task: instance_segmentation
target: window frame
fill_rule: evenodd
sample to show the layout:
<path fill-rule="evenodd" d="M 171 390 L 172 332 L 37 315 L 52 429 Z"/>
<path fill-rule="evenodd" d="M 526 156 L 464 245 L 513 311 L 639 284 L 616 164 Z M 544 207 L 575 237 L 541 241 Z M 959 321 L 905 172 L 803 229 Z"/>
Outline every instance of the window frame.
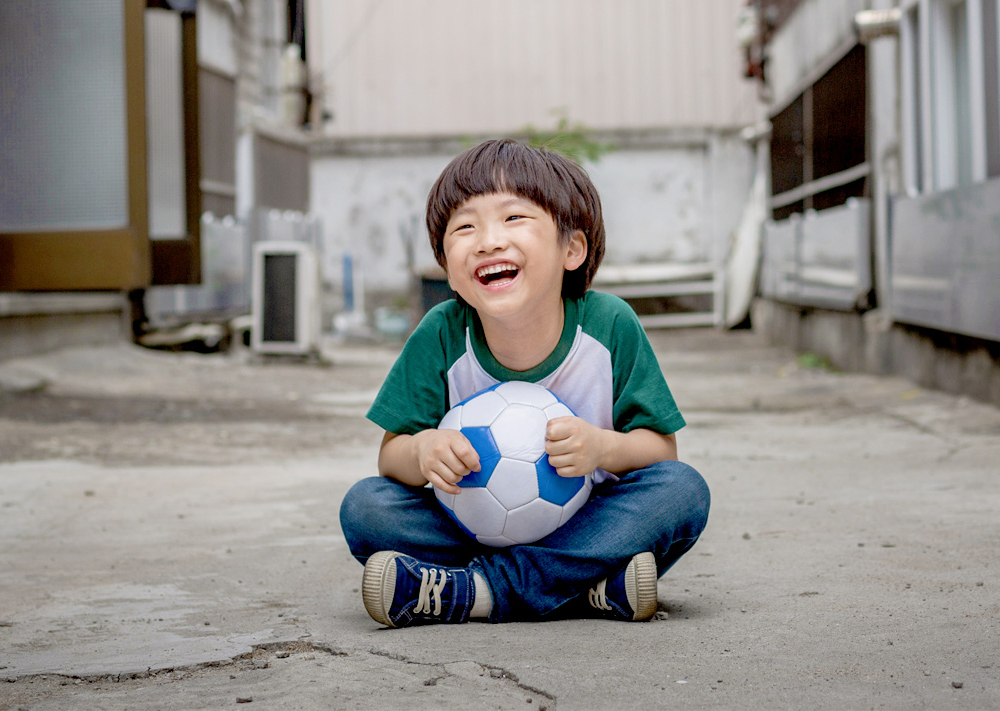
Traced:
<path fill-rule="evenodd" d="M 121 109 L 125 112 L 128 195 L 127 225 L 108 229 L 70 229 L 0 233 L 0 291 L 129 290 L 149 285 L 151 274 L 147 203 L 145 114 L 145 84 L 143 39 L 144 3 L 122 0 L 125 101 Z"/>
<path fill-rule="evenodd" d="M 986 71 L 987 40 L 984 33 L 993 32 L 991 50 L 998 54 L 997 43 L 1000 38 L 1000 13 L 996 9 L 996 0 L 905 0 L 899 5 L 904 13 L 900 29 L 901 138 L 904 167 L 904 184 L 907 194 L 918 195 L 981 183 L 1000 171 L 1000 127 L 989 118 L 1000 116 L 1000 86 L 993 91 L 999 106 L 987 106 L 988 93 L 985 82 L 991 73 Z M 997 19 L 995 27 L 986 27 L 984 2 L 991 2 Z M 999 57 L 993 77 L 1000 77 Z M 964 27 L 964 36 L 958 35 L 959 23 Z M 961 14 L 956 23 L 956 8 Z M 990 157 L 990 148 L 998 155 Z"/>

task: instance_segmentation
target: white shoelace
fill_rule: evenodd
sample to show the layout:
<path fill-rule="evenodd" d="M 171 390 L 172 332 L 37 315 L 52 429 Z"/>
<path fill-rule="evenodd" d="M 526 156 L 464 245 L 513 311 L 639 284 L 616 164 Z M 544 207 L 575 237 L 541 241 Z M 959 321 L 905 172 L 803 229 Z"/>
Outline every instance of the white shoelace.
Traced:
<path fill-rule="evenodd" d="M 418 592 L 418 601 L 412 612 L 419 614 L 432 614 L 436 616 L 441 613 L 441 595 L 447 579 L 446 571 L 433 568 L 421 568 L 421 586 Z M 433 599 L 433 613 L 431 606 Z"/>
<path fill-rule="evenodd" d="M 612 607 L 607 603 L 606 590 L 607 579 L 605 578 L 599 582 L 597 586 L 589 590 L 588 597 L 590 605 L 596 609 L 607 610 L 612 610 Z"/>

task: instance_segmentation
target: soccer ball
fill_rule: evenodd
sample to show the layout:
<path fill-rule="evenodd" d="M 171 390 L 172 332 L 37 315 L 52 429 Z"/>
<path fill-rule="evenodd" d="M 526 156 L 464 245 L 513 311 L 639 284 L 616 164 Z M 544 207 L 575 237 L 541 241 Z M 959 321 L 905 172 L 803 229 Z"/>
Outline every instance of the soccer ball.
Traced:
<path fill-rule="evenodd" d="M 568 521 L 588 499 L 593 485 L 592 473 L 579 477 L 560 477 L 549 463 L 545 449 L 546 422 L 550 419 L 574 414 L 570 408 L 544 387 L 530 383 L 513 381 L 501 383 L 480 392 L 452 408 L 441 421 L 439 429 L 456 429 L 466 436 L 479 454 L 481 470 L 465 476 L 457 485 L 463 489 L 462 494 L 454 495 L 435 488 L 436 495 L 446 512 L 470 535 L 484 545 L 499 547 L 538 541 Z"/>

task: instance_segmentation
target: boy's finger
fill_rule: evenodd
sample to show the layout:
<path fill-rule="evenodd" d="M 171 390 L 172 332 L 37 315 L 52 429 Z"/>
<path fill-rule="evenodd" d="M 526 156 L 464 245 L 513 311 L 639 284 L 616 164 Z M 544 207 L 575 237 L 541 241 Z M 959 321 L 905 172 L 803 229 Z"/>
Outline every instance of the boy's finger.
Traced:
<path fill-rule="evenodd" d="M 426 475 L 429 481 L 433 482 L 431 478 L 433 476 L 449 484 L 457 483 L 466 473 L 458 462 L 457 458 L 451 457 L 452 461 L 440 460 L 431 464 Z"/>
<path fill-rule="evenodd" d="M 545 452 L 549 456 L 551 464 L 552 458 L 571 453 L 568 439 L 548 439 L 545 444 Z"/>
<path fill-rule="evenodd" d="M 439 462 L 436 466 L 432 468 L 427 478 L 432 483 L 436 483 L 432 480 L 432 476 L 446 486 L 454 486 L 461 481 L 467 472 L 463 470 L 460 466 L 451 466 L 444 462 Z"/>
<path fill-rule="evenodd" d="M 437 488 L 449 494 L 461 494 L 461 488 L 435 475 L 434 477 L 429 477 L 430 483 Z"/>
<path fill-rule="evenodd" d="M 436 472 L 445 479 L 451 482 L 457 481 L 462 477 L 466 475 L 469 471 L 462 460 L 453 447 L 451 447 L 440 453 L 439 457 L 429 463 L 429 469 Z"/>
<path fill-rule="evenodd" d="M 571 429 L 571 419 L 567 417 L 560 417 L 548 421 L 546 428 L 546 438 L 551 441 L 556 441 L 568 438 L 572 434 Z"/>
<path fill-rule="evenodd" d="M 478 472 L 481 467 L 478 453 L 468 440 L 466 439 L 464 443 L 455 447 L 453 450 L 461 465 L 466 472 Z"/>
<path fill-rule="evenodd" d="M 556 467 L 556 473 L 560 476 L 566 478 L 578 477 L 583 475 L 575 465 L 570 465 L 566 466 Z"/>

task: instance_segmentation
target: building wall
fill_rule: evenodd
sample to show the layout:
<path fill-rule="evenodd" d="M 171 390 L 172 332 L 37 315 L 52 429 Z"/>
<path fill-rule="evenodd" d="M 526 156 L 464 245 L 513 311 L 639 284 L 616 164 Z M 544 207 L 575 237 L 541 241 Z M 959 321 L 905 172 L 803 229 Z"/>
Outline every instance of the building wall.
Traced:
<path fill-rule="evenodd" d="M 308 0 L 310 65 L 323 107 L 333 114 L 323 133 L 335 137 L 457 135 L 518 131 L 529 125 L 547 129 L 555 123 L 554 110 L 595 129 L 629 129 L 689 127 L 732 128 L 752 124 L 759 116 L 754 85 L 740 76 L 741 58 L 734 39 L 735 17 L 744 0 L 514 0 Z"/>
<path fill-rule="evenodd" d="M 667 132 L 646 135 L 644 141 L 621 147 L 584 166 L 601 194 L 608 239 L 605 263 L 629 264 L 652 260 L 688 263 L 718 260 L 723 256 L 746 199 L 753 170 L 751 150 L 741 138 L 704 132 L 678 134 Z M 362 273 L 367 291 L 405 291 L 413 276 L 436 265 L 428 243 L 424 217 L 427 194 L 442 169 L 463 147 L 459 142 L 402 144 L 387 142 L 371 146 L 362 155 L 350 140 L 313 151 L 310 212 L 319 217 L 324 228 L 323 273 L 325 282 L 340 285 L 342 257 L 349 252 Z"/>
<path fill-rule="evenodd" d="M 774 100 L 769 113 L 775 113 L 802 92 L 805 87 L 815 81 L 849 51 L 857 42 L 854 26 L 854 15 L 871 4 L 870 0 L 803 0 L 794 8 L 767 48 L 767 79 Z"/>
<path fill-rule="evenodd" d="M 1000 26 L 995 0 L 874 0 L 874 10 L 899 6 L 903 12 L 898 35 L 875 39 L 866 46 L 868 81 L 866 140 L 871 176 L 871 237 L 860 257 L 871 264 L 877 294 L 873 304 L 836 312 L 814 299 L 790 299 L 772 288 L 754 309 L 754 325 L 780 343 L 825 356 L 837 368 L 899 374 L 922 384 L 1000 404 L 1000 293 L 995 286 L 1000 278 L 1000 202 L 1000 124 L 998 120 L 997 48 Z M 803 0 L 781 28 L 768 48 L 775 101 L 772 114 L 812 84 L 857 41 L 849 28 L 850 13 L 859 8 L 854 0 Z M 777 245 L 765 235 L 765 265 Z"/>
<path fill-rule="evenodd" d="M 324 277 L 328 283 L 340 283 L 342 255 L 351 252 L 364 276 L 367 291 L 407 289 L 415 273 L 434 266 L 423 223 L 426 195 L 440 171 L 453 156 L 484 135 L 527 135 L 531 129 L 552 130 L 562 115 L 617 148 L 586 167 L 602 195 L 609 236 L 607 262 L 626 264 L 645 260 L 695 262 L 721 258 L 748 193 L 753 156 L 736 132 L 763 116 L 753 83 L 741 77 L 743 59 L 734 37 L 736 18 L 744 0 L 476 0 L 308 0 L 309 64 L 319 107 L 333 116 L 322 124 L 322 139 L 313 147 L 311 208 L 324 225 Z"/>

